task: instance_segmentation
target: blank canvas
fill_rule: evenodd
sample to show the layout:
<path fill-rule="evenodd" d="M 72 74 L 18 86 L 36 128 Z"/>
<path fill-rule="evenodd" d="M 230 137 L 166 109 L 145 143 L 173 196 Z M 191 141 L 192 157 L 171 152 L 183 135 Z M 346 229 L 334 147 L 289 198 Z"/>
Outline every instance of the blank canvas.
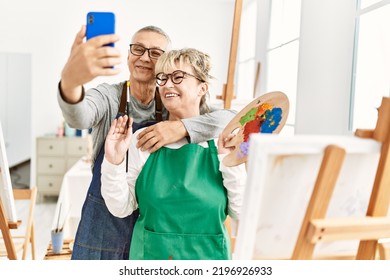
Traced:
<path fill-rule="evenodd" d="M 5 216 L 9 221 L 13 222 L 17 222 L 16 212 L 14 199 L 8 164 L 5 146 L 4 137 L 2 129 L 1 122 L 0 123 L 0 198 L 4 207 L 5 212 Z"/>
<path fill-rule="evenodd" d="M 325 147 L 330 144 L 338 145 L 346 150 L 346 157 L 328 208 L 327 217 L 365 216 L 377 166 L 379 160 L 381 144 L 371 139 L 363 139 L 353 136 L 343 136 L 305 135 L 291 136 L 251 134 L 248 162 L 248 178 L 235 246 L 234 259 L 289 259 L 293 251 L 320 166 Z M 313 255 L 343 254 L 356 251 L 359 241 L 341 241 L 339 242 L 319 243 Z"/>

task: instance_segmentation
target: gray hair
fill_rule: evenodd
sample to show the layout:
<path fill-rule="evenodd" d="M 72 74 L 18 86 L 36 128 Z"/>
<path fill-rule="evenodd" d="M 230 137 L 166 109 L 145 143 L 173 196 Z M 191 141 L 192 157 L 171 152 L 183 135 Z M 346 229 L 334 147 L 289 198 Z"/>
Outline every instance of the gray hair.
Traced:
<path fill-rule="evenodd" d="M 167 33 L 165 31 L 158 27 L 157 26 L 149 25 L 150 26 L 146 26 L 140 29 L 133 35 L 132 40 L 133 40 L 135 36 L 139 33 L 144 32 L 153 32 L 162 35 L 167 41 L 168 49 L 169 49 L 171 44 L 171 40 Z"/>

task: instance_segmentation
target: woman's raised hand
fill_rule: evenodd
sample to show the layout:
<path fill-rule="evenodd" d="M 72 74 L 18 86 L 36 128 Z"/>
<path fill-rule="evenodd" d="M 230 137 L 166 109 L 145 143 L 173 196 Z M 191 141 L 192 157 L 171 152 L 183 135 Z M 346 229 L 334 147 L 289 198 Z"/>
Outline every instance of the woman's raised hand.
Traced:
<path fill-rule="evenodd" d="M 105 141 L 105 157 L 109 162 L 113 164 L 118 165 L 124 160 L 126 152 L 129 148 L 132 135 L 132 130 L 131 126 L 133 121 L 130 117 L 128 125 L 128 118 L 126 115 L 118 118 L 113 121 Z"/>

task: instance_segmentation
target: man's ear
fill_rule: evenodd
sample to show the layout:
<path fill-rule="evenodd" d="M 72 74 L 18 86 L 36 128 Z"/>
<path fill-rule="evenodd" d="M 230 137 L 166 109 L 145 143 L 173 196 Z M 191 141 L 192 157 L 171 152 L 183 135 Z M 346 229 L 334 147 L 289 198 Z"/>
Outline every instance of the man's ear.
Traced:
<path fill-rule="evenodd" d="M 208 83 L 204 82 L 201 84 L 201 89 L 199 93 L 199 96 L 201 96 L 205 95 L 208 91 Z"/>

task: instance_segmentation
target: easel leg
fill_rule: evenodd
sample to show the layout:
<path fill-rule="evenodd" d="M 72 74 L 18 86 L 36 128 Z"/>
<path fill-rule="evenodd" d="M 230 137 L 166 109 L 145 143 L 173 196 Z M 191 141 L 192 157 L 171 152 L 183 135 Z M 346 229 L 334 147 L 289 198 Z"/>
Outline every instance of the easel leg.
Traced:
<path fill-rule="evenodd" d="M 8 256 L 9 259 L 12 260 L 16 260 L 17 258 L 16 253 L 12 239 L 11 235 L 9 230 L 8 223 L 5 217 L 4 211 L 1 200 L 0 201 L 0 227 L 3 237 Z"/>

